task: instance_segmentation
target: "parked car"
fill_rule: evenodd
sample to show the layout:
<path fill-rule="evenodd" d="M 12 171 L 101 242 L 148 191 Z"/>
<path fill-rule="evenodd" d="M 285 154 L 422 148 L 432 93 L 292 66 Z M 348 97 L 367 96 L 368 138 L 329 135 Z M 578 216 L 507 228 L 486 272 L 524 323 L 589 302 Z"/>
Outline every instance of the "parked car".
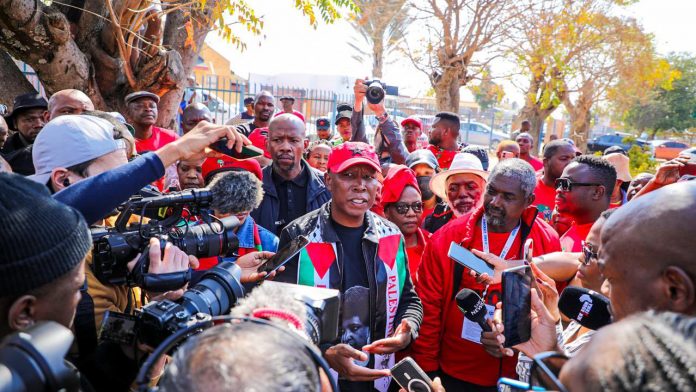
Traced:
<path fill-rule="evenodd" d="M 653 152 L 653 157 L 656 159 L 661 159 L 670 160 L 677 157 L 681 151 L 690 148 L 687 144 L 680 142 L 668 140 L 654 140 L 649 142 L 650 145 Z"/>
<path fill-rule="evenodd" d="M 602 152 L 607 148 L 616 145 L 621 147 L 627 152 L 633 145 L 637 145 L 643 147 L 648 145 L 646 140 L 636 139 L 630 143 L 624 143 L 625 138 L 635 136 L 630 134 L 617 132 L 613 134 L 608 134 L 593 138 L 587 143 L 587 153 Z"/>
<path fill-rule="evenodd" d="M 509 135 L 500 131 L 494 130 L 491 133 L 491 128 L 484 124 L 476 122 L 462 122 L 460 125 L 460 132 L 459 136 L 460 142 L 485 146 L 489 146 L 492 150 L 496 149 L 499 143 L 503 140 L 509 139 Z"/>

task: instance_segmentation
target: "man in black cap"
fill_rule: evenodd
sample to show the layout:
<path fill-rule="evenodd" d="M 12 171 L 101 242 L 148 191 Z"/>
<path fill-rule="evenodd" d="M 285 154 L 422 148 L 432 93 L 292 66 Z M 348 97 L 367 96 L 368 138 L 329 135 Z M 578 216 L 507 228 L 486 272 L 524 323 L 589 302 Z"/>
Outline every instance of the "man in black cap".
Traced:
<path fill-rule="evenodd" d="M 319 140 L 325 140 L 329 141 L 332 135 L 330 121 L 327 117 L 321 117 L 316 120 L 316 133 Z"/>
<path fill-rule="evenodd" d="M 130 123 L 135 129 L 134 136 L 136 140 L 136 149 L 138 153 L 150 151 L 154 151 L 179 138 L 174 131 L 155 126 L 158 116 L 158 104 L 160 99 L 158 95 L 147 91 L 137 91 L 126 96 L 125 101 L 127 108 L 127 117 Z"/>
<path fill-rule="evenodd" d="M 47 101 L 40 95 L 36 93 L 21 94 L 15 98 L 12 112 L 5 117 L 7 124 L 15 133 L 8 138 L 3 148 L 0 152 L 11 166 L 14 172 L 24 175 L 30 175 L 34 174 L 31 152 L 28 148 L 32 144 L 44 125 L 44 114 L 47 109 Z"/>
<path fill-rule="evenodd" d="M 227 121 L 226 125 L 237 125 L 249 122 L 254 120 L 254 98 L 248 97 L 243 100 L 245 110 L 233 117 Z"/>
<path fill-rule="evenodd" d="M 353 133 L 351 123 L 351 119 L 353 112 L 353 108 L 349 105 L 344 103 L 337 106 L 337 113 L 335 119 L 335 123 L 338 135 L 333 138 L 332 143 L 337 146 L 345 142 L 350 141 Z"/>

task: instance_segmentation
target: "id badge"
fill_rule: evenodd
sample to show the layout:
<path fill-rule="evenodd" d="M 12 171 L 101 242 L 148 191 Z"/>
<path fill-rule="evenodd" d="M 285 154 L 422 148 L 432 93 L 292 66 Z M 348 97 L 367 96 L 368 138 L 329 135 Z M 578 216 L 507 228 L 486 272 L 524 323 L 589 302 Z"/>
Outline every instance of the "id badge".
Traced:
<path fill-rule="evenodd" d="M 477 323 L 471 321 L 464 316 L 464 320 L 461 334 L 461 338 L 472 342 L 478 344 L 480 344 L 482 329 Z M 494 314 L 495 308 L 494 306 L 485 304 L 488 314 L 488 318 L 492 318 Z"/>

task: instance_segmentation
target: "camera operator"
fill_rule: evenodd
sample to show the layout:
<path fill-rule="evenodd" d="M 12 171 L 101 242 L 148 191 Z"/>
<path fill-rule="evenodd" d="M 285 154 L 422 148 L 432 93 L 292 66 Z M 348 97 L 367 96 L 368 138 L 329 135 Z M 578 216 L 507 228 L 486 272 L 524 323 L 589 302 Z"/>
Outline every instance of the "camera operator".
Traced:
<path fill-rule="evenodd" d="M 409 153 L 404 143 L 398 124 L 389 116 L 384 105 L 384 99 L 376 104 L 368 103 L 368 107 L 375 115 L 379 123 L 376 131 L 374 143 L 380 162 L 385 163 L 404 164 Z M 363 79 L 356 79 L 354 87 L 355 103 L 352 114 L 351 121 L 353 135 L 350 141 L 358 141 L 370 144 L 367 138 L 363 117 L 363 102 L 366 96 L 368 88 Z"/>
<path fill-rule="evenodd" d="M 0 236 L 3 244 L 0 248 L 0 339 L 13 332 L 24 330 L 40 321 L 55 321 L 66 327 L 71 327 L 84 281 L 84 266 L 91 247 L 91 236 L 87 225 L 81 215 L 74 209 L 53 200 L 45 187 L 15 174 L 0 173 Z"/>

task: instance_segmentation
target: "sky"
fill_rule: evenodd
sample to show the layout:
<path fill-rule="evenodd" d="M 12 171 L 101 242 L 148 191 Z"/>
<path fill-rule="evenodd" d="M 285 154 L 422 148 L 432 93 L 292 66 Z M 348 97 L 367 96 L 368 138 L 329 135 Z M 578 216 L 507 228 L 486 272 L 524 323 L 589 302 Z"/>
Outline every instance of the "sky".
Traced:
<path fill-rule="evenodd" d="M 262 37 L 254 37 L 243 32 L 239 35 L 247 42 L 247 49 L 242 53 L 218 37 L 214 32 L 209 34 L 207 42 L 231 61 L 233 72 L 247 79 L 250 73 L 272 75 L 282 73 L 300 73 L 338 75 L 357 77 L 371 76 L 371 63 L 363 64 L 353 59 L 354 50 L 349 46 L 349 42 L 362 43 L 346 21 L 340 20 L 331 25 L 320 23 L 316 30 L 309 26 L 308 19 L 293 7 L 294 1 L 284 0 L 248 0 L 248 2 L 265 21 Z M 696 53 L 696 43 L 693 18 L 696 13 L 696 0 L 643 0 L 628 7 L 625 12 L 639 20 L 645 30 L 654 34 L 657 51 L 661 54 L 677 51 Z M 384 82 L 400 86 L 400 93 L 412 96 L 423 95 L 430 87 L 427 76 L 416 69 L 408 60 L 398 58 L 384 67 Z M 514 86 L 504 84 L 507 97 L 520 102 L 522 94 Z M 462 98 L 467 98 L 465 93 Z"/>

